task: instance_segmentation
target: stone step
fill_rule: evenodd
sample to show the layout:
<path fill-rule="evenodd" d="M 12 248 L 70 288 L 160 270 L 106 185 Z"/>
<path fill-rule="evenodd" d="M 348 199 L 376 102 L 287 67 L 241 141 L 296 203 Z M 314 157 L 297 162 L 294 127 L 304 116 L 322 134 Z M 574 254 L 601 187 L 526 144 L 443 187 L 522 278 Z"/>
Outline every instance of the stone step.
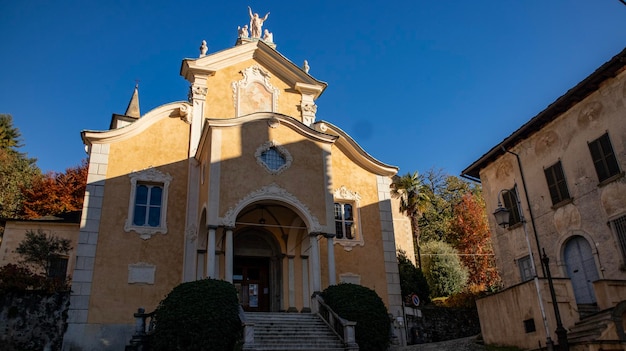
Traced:
<path fill-rule="evenodd" d="M 245 321 L 254 324 L 254 350 L 263 351 L 335 351 L 344 350 L 343 344 L 338 336 L 329 328 L 327 324 L 316 315 L 308 313 L 272 313 L 268 312 L 254 313 L 247 312 Z"/>
<path fill-rule="evenodd" d="M 568 334 L 568 339 L 572 342 L 586 342 L 593 341 L 599 338 L 607 327 L 612 323 L 611 314 L 611 310 L 605 310 L 586 317 L 575 324 L 570 330 Z"/>

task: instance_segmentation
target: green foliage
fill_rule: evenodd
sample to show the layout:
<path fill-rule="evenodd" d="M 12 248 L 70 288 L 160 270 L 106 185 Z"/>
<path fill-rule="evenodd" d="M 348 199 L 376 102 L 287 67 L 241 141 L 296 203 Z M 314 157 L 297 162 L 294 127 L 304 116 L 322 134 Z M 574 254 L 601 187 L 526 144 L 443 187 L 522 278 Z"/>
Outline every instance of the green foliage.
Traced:
<path fill-rule="evenodd" d="M 23 196 L 21 190 L 30 186 L 34 177 L 42 175 L 35 163 L 36 159 L 28 158 L 25 154 L 16 151 L 21 146 L 19 141 L 20 135 L 19 130 L 13 126 L 12 116 L 0 113 L 0 217 L 7 218 L 16 218 L 20 213 L 22 208 Z"/>
<path fill-rule="evenodd" d="M 425 254 L 424 263 L 424 272 L 429 286 L 431 290 L 431 297 L 437 297 L 448 296 L 461 291 L 465 286 L 468 276 L 467 269 L 463 266 L 455 249 L 447 243 L 440 241 L 431 241 L 423 246 Z"/>
<path fill-rule="evenodd" d="M 12 264 L 7 264 L 7 265 L 0 267 L 0 293 L 19 292 L 29 290 L 38 290 L 45 285 L 45 276 L 34 274 L 28 268 Z"/>
<path fill-rule="evenodd" d="M 0 148 L 5 149 L 13 149 L 21 146 L 19 144 L 19 139 L 21 135 L 18 128 L 15 128 L 13 125 L 12 116 L 8 114 L 0 114 Z"/>
<path fill-rule="evenodd" d="M 408 173 L 403 176 L 394 176 L 390 188 L 392 197 L 400 199 L 400 204 L 399 211 L 407 216 L 410 221 L 414 244 L 417 263 L 421 269 L 421 258 L 420 229 L 418 223 L 419 218 L 421 217 L 429 200 L 423 181 L 423 177 L 416 172 L 412 173 Z"/>
<path fill-rule="evenodd" d="M 390 320 L 384 303 L 374 290 L 359 285 L 343 283 L 342 284 L 330 286 L 322 292 L 322 296 L 326 304 L 330 306 L 335 312 L 343 318 L 357 323 L 355 328 L 356 340 L 361 351 L 378 351 L 387 349 L 389 341 Z"/>
<path fill-rule="evenodd" d="M 422 271 L 415 266 L 407 257 L 405 252 L 399 250 L 398 254 L 398 258 L 400 281 L 402 297 L 405 299 L 414 293 L 417 294 L 420 299 L 421 303 L 429 303 L 430 290 L 426 279 Z"/>
<path fill-rule="evenodd" d="M 177 286 L 161 301 L 155 312 L 156 327 L 154 336 L 151 345 L 155 351 L 183 350 L 189 351 L 224 350 L 232 351 L 236 343 L 241 337 L 241 323 L 239 317 L 239 307 L 236 289 L 232 284 L 224 281 L 211 279 L 202 280 L 184 283 Z"/>
<path fill-rule="evenodd" d="M 444 241 L 449 242 L 448 237 L 451 230 L 450 226 L 454 216 L 454 206 L 460 202 L 464 194 L 469 193 L 480 192 L 480 185 L 472 185 L 463 179 L 445 174 L 443 171 L 432 169 L 425 173 L 423 180 L 425 191 L 429 200 L 418 222 L 420 230 L 421 236 L 423 242 L 434 241 Z"/>
<path fill-rule="evenodd" d="M 45 272 L 45 276 L 49 276 L 50 263 L 51 259 L 58 256 L 67 255 L 72 248 L 70 239 L 60 238 L 47 234 L 40 229 L 36 232 L 30 230 L 26 232 L 26 237 L 18 246 L 14 252 L 20 254 L 23 263 L 33 266 L 37 269 Z"/>

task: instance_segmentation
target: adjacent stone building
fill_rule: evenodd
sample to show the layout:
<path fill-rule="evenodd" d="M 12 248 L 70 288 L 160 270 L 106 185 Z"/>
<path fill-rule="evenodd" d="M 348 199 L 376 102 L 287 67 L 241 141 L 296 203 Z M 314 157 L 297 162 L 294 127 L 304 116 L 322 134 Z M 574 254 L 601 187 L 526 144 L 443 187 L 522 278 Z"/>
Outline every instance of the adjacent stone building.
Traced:
<path fill-rule="evenodd" d="M 25 240 L 27 232 L 44 232 L 46 235 L 69 240 L 72 250 L 66 254 L 55 256 L 50 258 L 49 267 L 49 272 L 50 278 L 71 278 L 76 260 L 76 248 L 78 243 L 80 212 L 69 212 L 55 216 L 49 216 L 33 219 L 0 219 L 1 224 L 5 227 L 4 232 L 0 241 L 0 267 L 10 264 L 20 264 L 23 259 L 19 254 L 15 252 L 21 242 Z"/>
<path fill-rule="evenodd" d="M 511 345 L 531 349 L 546 344 L 548 337 L 555 342 L 559 338 L 555 331 L 558 325 L 553 302 L 557 302 L 562 325 L 569 339 L 570 349 L 599 350 L 609 344 L 616 350 L 623 350 L 625 343 L 622 321 L 623 302 L 626 298 L 626 181 L 624 177 L 626 165 L 626 51 L 625 49 L 563 95 L 464 170 L 463 176 L 481 181 L 489 215 L 496 259 L 505 288 L 502 292 L 478 301 L 483 336 L 486 343 Z M 497 224 L 493 215 L 501 203 L 511 214 L 505 229 Z M 553 280 L 555 299 L 551 298 L 546 268 L 550 270 Z M 540 256 L 545 252 L 550 265 L 544 266 Z M 582 330 L 591 325 L 597 328 L 583 336 Z M 534 280 L 533 264 L 540 279 Z"/>
<path fill-rule="evenodd" d="M 245 28 L 233 48 L 209 54 L 203 42 L 198 59 L 183 59 L 180 74 L 190 83 L 189 100 L 167 103 L 141 116 L 136 91 L 125 115 L 113 115 L 110 130 L 81 132 L 89 155 L 89 173 L 74 273 L 68 326 L 63 350 L 120 350 L 133 332 L 133 314 L 139 306 L 151 312 L 172 288 L 183 282 L 210 277 L 235 283 L 243 308 L 249 311 L 308 312 L 312 293 L 341 282 L 358 283 L 375 290 L 395 317 L 402 313 L 396 249 L 413 252 L 410 227 L 390 197 L 390 182 L 398 169 L 374 159 L 348 135 L 330 122 L 318 121 L 316 100 L 328 85 L 310 75 L 307 63 L 301 68 L 276 51 L 270 36 L 250 39 Z"/>

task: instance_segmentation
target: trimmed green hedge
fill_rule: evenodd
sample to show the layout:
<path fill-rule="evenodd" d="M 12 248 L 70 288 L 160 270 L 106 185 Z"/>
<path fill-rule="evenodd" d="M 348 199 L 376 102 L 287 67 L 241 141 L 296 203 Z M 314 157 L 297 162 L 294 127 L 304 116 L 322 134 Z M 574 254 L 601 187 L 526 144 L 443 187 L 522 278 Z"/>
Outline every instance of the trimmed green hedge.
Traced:
<path fill-rule="evenodd" d="M 159 351 L 181 350 L 192 351 L 217 350 L 231 351 L 241 336 L 242 326 L 238 316 L 239 311 L 237 293 L 235 287 L 230 283 L 224 281 L 211 279 L 205 279 L 181 284 L 174 288 L 159 305 L 155 312 L 156 329 L 151 342 L 152 350 Z"/>
<path fill-rule="evenodd" d="M 377 351 L 386 350 L 389 344 L 390 330 L 390 320 L 384 303 L 374 290 L 355 284 L 342 283 L 338 285 L 330 286 L 322 292 L 322 296 L 326 304 L 330 306 L 335 312 L 343 318 L 357 323 L 355 328 L 356 340 L 361 351 Z"/>

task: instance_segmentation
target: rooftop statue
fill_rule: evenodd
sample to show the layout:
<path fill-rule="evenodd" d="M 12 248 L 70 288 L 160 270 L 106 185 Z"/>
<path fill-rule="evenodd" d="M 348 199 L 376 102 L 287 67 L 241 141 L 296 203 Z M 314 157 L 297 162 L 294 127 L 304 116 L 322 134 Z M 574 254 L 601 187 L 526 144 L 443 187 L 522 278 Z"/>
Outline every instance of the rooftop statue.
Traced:
<path fill-rule="evenodd" d="M 269 30 L 265 28 L 263 37 L 262 39 L 267 42 L 272 43 L 273 43 L 273 33 L 269 32 Z"/>
<path fill-rule="evenodd" d="M 244 25 L 243 28 L 239 26 L 238 25 L 238 30 L 239 38 L 248 38 L 249 35 L 248 30 L 248 25 Z"/>
<path fill-rule="evenodd" d="M 267 19 L 269 15 L 269 11 L 263 18 L 259 17 L 258 13 L 253 13 L 250 7 L 248 5 L 250 20 L 250 33 L 252 38 L 261 38 L 262 28 L 264 21 L 267 20 Z"/>
<path fill-rule="evenodd" d="M 200 48 L 199 47 L 200 53 L 200 57 L 202 57 L 206 56 L 207 50 L 208 52 L 208 47 L 206 41 L 207 40 L 202 40 L 202 42 Z"/>

